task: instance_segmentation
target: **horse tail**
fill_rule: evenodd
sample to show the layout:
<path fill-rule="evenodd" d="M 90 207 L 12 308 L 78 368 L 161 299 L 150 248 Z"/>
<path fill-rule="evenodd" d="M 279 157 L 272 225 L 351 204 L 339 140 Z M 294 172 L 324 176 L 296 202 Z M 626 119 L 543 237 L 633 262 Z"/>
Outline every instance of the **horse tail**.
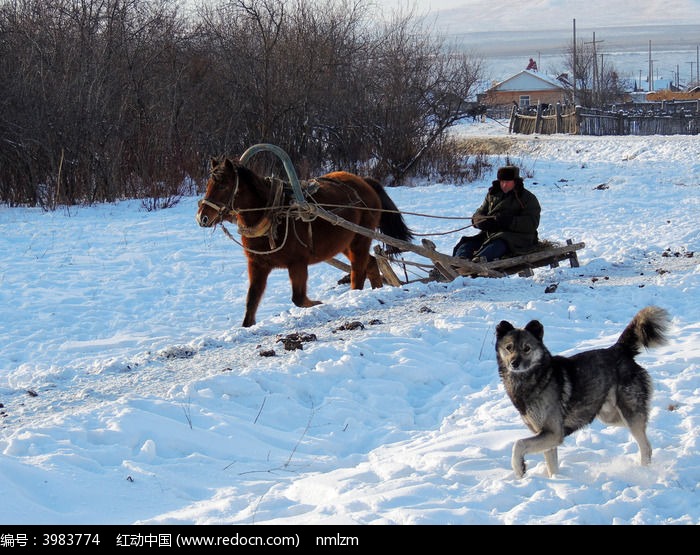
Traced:
<path fill-rule="evenodd" d="M 408 228 L 402 215 L 393 201 L 386 192 L 380 182 L 370 177 L 363 177 L 364 180 L 374 189 L 381 199 L 382 210 L 379 228 L 380 232 L 388 236 L 407 242 L 411 242 L 414 237 L 412 231 Z M 396 254 L 402 251 L 400 248 L 388 244 L 385 250 L 387 254 Z"/>

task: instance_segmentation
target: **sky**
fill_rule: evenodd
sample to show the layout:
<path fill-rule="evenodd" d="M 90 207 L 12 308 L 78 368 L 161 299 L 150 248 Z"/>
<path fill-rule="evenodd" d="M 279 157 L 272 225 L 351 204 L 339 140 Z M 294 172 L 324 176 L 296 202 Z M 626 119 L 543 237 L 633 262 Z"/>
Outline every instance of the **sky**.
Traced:
<path fill-rule="evenodd" d="M 280 525 L 684 524 L 700 524 L 700 230 L 700 142 L 696 136 L 606 137 L 508 136 L 506 121 L 460 124 L 455 133 L 514 141 L 504 154 L 486 157 L 493 169 L 473 184 L 422 181 L 387 190 L 420 240 L 426 233 L 442 253 L 450 253 L 489 186 L 499 164 L 516 163 L 543 207 L 540 236 L 546 240 L 584 242 L 577 267 L 538 268 L 532 277 L 460 278 L 448 283 L 416 281 L 427 274 L 407 265 L 407 285 L 354 291 L 338 283 L 344 273 L 324 262 L 310 268 L 309 293 L 323 304 L 307 309 L 293 307 L 286 272 L 273 271 L 254 327 L 242 328 L 247 279 L 244 251 L 221 231 L 199 228 L 194 219 L 198 196 L 185 197 L 173 208 L 149 212 L 137 201 L 56 209 L 0 208 L 0 524 Z M 637 311 L 651 304 L 667 309 L 672 319 L 668 345 L 644 352 L 636 360 L 650 371 L 654 388 L 648 432 L 653 451 L 651 466 L 639 466 L 637 446 L 626 429 L 606 427 L 597 421 L 567 438 L 559 449 L 560 473 L 548 478 L 542 455 L 528 455 L 526 477 L 516 479 L 509 463 L 513 442 L 530 434 L 498 381 L 494 342 L 495 325 L 503 319 L 521 327 L 533 318 L 543 322 L 545 343 L 552 353 L 567 355 L 612 344 Z M 285 350 L 281 340 L 295 333 L 316 337 L 295 350 Z M 427 261 L 408 252 L 404 260 Z"/>

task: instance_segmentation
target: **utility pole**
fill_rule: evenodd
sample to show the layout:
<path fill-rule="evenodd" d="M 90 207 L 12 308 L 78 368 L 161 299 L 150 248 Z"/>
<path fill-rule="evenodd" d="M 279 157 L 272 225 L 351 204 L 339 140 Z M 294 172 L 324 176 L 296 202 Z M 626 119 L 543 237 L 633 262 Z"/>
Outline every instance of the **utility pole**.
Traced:
<path fill-rule="evenodd" d="M 593 44 L 593 58 L 594 64 L 593 75 L 592 92 L 594 97 L 599 99 L 601 86 L 600 82 L 600 78 L 598 74 L 598 67 L 596 49 L 596 44 L 604 42 L 603 40 L 597 41 L 595 37 L 595 32 L 593 32 L 593 38 L 592 42 L 588 42 L 584 44 Z"/>
<path fill-rule="evenodd" d="M 696 63 L 692 61 L 689 62 L 685 62 L 689 64 L 691 69 L 690 72 L 690 76 L 689 87 L 691 86 L 694 81 L 693 80 L 693 65 Z"/>
<path fill-rule="evenodd" d="M 574 17 L 573 22 L 573 57 L 572 70 L 573 92 L 573 98 L 572 98 L 574 106 L 578 105 L 577 104 L 576 79 L 576 66 L 577 62 L 576 47 L 576 21 Z"/>
<path fill-rule="evenodd" d="M 648 75 L 648 92 L 652 92 L 654 90 L 653 87 L 653 69 L 651 55 L 651 40 L 649 40 L 649 49 L 648 58 L 649 62 Z"/>
<path fill-rule="evenodd" d="M 603 94 L 605 82 L 604 71 L 604 55 L 602 52 L 600 55 L 600 62 L 599 85 L 599 89 L 600 93 L 599 102 L 604 105 L 606 95 Z"/>

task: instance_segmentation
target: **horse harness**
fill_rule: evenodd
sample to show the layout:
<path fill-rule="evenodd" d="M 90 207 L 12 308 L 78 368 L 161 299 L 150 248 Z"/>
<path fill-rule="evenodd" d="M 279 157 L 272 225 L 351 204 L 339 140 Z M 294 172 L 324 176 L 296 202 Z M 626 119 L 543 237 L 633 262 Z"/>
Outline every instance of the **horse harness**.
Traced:
<path fill-rule="evenodd" d="M 294 193 L 291 183 L 274 177 L 266 177 L 265 181 L 270 184 L 271 196 L 273 191 L 275 200 L 269 205 L 269 209 L 257 227 L 265 220 L 269 221 L 266 231 L 254 236 L 258 237 L 267 233 L 271 250 L 276 250 L 277 233 L 278 225 L 283 218 L 285 222 L 285 236 L 281 246 L 285 245 L 288 234 L 290 219 L 300 220 L 307 223 L 309 244 L 305 243 L 297 233 L 296 227 L 293 228 L 297 240 L 313 252 L 313 229 L 311 224 L 318 216 L 314 213 L 304 208 L 295 202 Z M 314 197 L 321 187 L 322 182 L 331 183 L 343 188 L 349 193 L 353 194 L 355 198 L 351 199 L 348 193 L 348 204 L 342 207 L 333 207 L 330 211 L 337 212 L 348 206 L 355 206 L 363 203 L 357 191 L 349 187 L 342 181 L 326 177 L 320 177 L 309 180 L 300 180 L 302 196 L 310 203 L 318 205 L 317 201 Z M 239 234 L 250 237 L 254 235 L 244 235 L 239 224 Z"/>
<path fill-rule="evenodd" d="M 243 247 L 248 251 L 255 254 L 269 254 L 281 249 L 287 241 L 290 218 L 299 219 L 309 224 L 309 237 L 313 243 L 311 222 L 317 217 L 294 202 L 293 188 L 289 182 L 273 177 L 264 177 L 269 186 L 268 202 L 264 214 L 254 226 L 245 226 L 238 222 L 238 232 L 242 237 L 255 238 L 267 235 L 270 246 L 270 251 L 258 251 Z M 235 217 L 243 211 L 233 208 L 235 198 L 239 188 L 239 173 L 236 167 L 236 180 L 229 201 L 225 204 L 216 203 L 205 197 L 198 202 L 198 206 L 204 205 L 214 209 L 217 213 L 216 219 L 228 237 L 237 242 L 223 225 L 224 217 L 228 215 Z M 354 193 L 355 199 L 346 206 L 355 206 L 363 203 L 358 193 L 339 180 L 326 177 L 319 177 L 300 181 L 303 197 L 318 205 L 313 196 L 321 188 L 321 182 L 331 182 L 344 188 L 350 193 Z M 277 246 L 277 234 L 278 224 L 285 219 L 285 236 L 281 245 Z M 335 207 L 330 211 L 335 212 L 340 211 L 343 207 Z M 300 243 L 305 244 L 297 234 L 295 228 L 295 234 Z M 304 246 L 313 249 L 313 244 Z"/>

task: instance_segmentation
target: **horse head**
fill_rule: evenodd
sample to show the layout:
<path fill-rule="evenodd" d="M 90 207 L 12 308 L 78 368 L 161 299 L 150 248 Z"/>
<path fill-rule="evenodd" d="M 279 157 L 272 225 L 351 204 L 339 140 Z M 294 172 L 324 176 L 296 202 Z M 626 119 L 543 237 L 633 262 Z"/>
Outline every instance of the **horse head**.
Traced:
<path fill-rule="evenodd" d="M 199 201 L 196 216 L 196 220 L 201 227 L 213 227 L 224 221 L 233 222 L 237 213 L 234 207 L 234 203 L 238 190 L 240 177 L 239 172 L 239 166 L 227 158 L 220 160 L 212 158 L 211 163 L 210 175 L 207 184 L 204 198 Z"/>

